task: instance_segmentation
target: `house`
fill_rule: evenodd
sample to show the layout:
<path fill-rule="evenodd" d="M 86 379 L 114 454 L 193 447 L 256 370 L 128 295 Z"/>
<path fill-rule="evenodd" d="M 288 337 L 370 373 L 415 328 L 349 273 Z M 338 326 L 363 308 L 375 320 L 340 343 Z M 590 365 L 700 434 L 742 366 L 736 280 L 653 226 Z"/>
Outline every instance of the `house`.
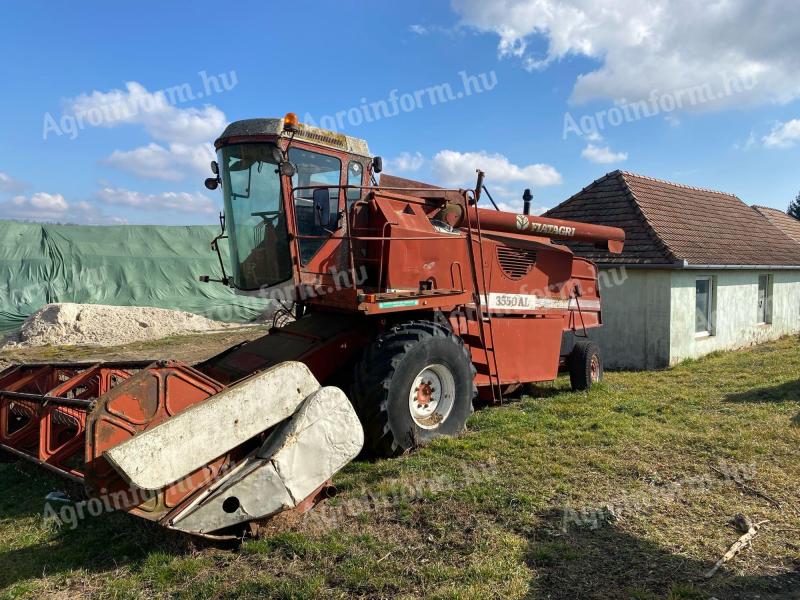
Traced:
<path fill-rule="evenodd" d="M 601 178 L 545 214 L 545 216 L 622 227 L 627 237 L 623 254 L 613 255 L 583 243 L 569 243 L 575 253 L 594 260 L 600 267 L 604 327 L 593 333 L 602 348 L 607 368 L 657 369 L 714 351 L 746 346 L 800 331 L 800 232 L 795 224 L 772 213 L 773 209 L 752 208 L 731 194 L 696 188 L 615 170 Z"/>

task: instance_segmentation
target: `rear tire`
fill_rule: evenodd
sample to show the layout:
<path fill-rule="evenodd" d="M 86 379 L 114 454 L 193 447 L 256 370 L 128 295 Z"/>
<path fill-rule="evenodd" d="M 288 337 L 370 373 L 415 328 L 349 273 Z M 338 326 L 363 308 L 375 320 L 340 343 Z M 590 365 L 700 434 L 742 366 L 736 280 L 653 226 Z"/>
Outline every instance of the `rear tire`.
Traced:
<path fill-rule="evenodd" d="M 396 456 L 419 445 L 444 435 L 457 435 L 465 429 L 466 421 L 473 411 L 473 399 L 478 394 L 474 383 L 475 371 L 469 352 L 462 340 L 447 328 L 428 321 L 412 321 L 394 327 L 380 336 L 368 347 L 356 368 L 354 388 L 354 401 L 365 430 L 365 451 L 374 456 Z"/>
<path fill-rule="evenodd" d="M 600 356 L 599 348 L 595 342 L 581 340 L 577 342 L 569 357 L 569 366 L 571 387 L 573 391 L 580 391 L 587 390 L 594 384 L 602 381 L 603 375 L 603 368 Z"/>

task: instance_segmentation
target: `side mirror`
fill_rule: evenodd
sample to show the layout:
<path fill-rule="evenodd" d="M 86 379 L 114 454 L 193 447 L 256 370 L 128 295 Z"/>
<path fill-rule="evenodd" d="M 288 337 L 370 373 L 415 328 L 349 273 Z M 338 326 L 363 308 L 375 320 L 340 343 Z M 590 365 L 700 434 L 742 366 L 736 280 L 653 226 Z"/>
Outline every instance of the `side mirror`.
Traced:
<path fill-rule="evenodd" d="M 283 176 L 292 177 L 295 175 L 296 171 L 295 167 L 290 161 L 286 160 L 281 160 L 279 164 L 279 173 Z"/>
<path fill-rule="evenodd" d="M 217 176 L 213 178 L 207 178 L 205 181 L 205 187 L 210 190 L 216 190 L 219 184 L 219 180 Z"/>
<path fill-rule="evenodd" d="M 218 163 L 215 161 L 211 161 L 210 166 L 211 170 L 214 175 L 218 175 L 219 173 Z"/>
<path fill-rule="evenodd" d="M 372 163 L 372 168 L 374 173 L 380 173 L 384 170 L 383 169 L 382 157 L 378 156 L 377 156 L 373 158 Z"/>
<path fill-rule="evenodd" d="M 330 190 L 327 188 L 318 188 L 313 191 L 313 207 L 315 222 L 318 226 L 328 229 L 331 221 L 330 202 Z"/>

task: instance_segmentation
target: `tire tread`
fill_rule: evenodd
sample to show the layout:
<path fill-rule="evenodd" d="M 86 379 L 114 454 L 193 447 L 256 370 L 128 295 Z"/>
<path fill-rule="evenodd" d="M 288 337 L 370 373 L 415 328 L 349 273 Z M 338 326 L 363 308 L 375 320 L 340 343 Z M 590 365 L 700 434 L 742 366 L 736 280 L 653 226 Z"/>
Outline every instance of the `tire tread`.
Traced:
<path fill-rule="evenodd" d="M 405 354 L 412 348 L 424 340 L 433 337 L 444 337 L 450 339 L 459 346 L 470 366 L 473 377 L 472 386 L 472 401 L 478 393 L 473 380 L 476 372 L 470 353 L 463 340 L 449 329 L 432 321 L 414 320 L 395 325 L 377 337 L 365 350 L 361 359 L 355 367 L 353 390 L 353 400 L 365 430 L 365 449 L 370 455 L 387 457 L 396 456 L 404 452 L 405 446 L 394 436 L 389 423 L 389 392 L 395 372 Z"/>

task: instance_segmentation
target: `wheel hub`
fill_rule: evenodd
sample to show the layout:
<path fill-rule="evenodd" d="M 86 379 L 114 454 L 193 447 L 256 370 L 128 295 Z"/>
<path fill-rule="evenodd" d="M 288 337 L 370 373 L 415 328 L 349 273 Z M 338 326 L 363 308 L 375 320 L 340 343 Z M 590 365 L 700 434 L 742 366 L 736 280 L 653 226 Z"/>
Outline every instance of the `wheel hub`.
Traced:
<path fill-rule="evenodd" d="M 600 368 L 599 359 L 595 354 L 591 360 L 590 366 L 591 380 L 594 383 L 598 383 L 600 379 Z"/>
<path fill-rule="evenodd" d="M 423 382 L 416 388 L 417 398 L 417 402 L 420 407 L 426 407 L 430 404 L 433 399 L 434 389 L 431 382 Z"/>
<path fill-rule="evenodd" d="M 434 429 L 448 417 L 454 405 L 455 395 L 455 380 L 449 368 L 440 364 L 433 364 L 424 368 L 414 379 L 409 395 L 409 407 L 412 418 L 419 427 L 426 429 Z"/>

